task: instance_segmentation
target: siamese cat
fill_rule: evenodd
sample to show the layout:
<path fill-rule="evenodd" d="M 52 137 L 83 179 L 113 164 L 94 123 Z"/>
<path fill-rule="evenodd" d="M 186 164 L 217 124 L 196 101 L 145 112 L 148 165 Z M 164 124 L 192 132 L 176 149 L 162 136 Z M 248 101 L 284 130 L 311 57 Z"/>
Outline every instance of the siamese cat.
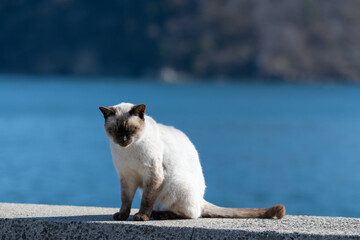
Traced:
<path fill-rule="evenodd" d="M 266 208 L 227 208 L 216 206 L 204 200 L 205 182 L 197 151 L 192 143 L 186 135 L 176 128 L 160 124 L 145 114 L 145 104 L 137 105 L 127 103 L 122 103 L 118 105 L 106 107 L 99 107 L 105 118 L 105 130 L 110 142 L 113 161 L 120 178 L 121 188 L 121 210 L 113 215 L 114 220 L 125 220 L 129 218 L 132 202 L 137 188 L 141 188 L 143 191 L 139 213 L 134 214 L 133 221 L 147 221 L 151 217 L 157 220 L 174 219 L 219 218 L 283 218 L 285 214 L 285 207 L 281 204 Z"/>

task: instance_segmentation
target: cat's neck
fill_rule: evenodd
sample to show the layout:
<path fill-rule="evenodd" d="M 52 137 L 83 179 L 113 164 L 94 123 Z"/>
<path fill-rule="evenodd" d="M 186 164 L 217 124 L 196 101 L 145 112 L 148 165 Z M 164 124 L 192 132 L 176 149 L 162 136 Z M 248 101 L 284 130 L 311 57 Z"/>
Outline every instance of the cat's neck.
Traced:
<path fill-rule="evenodd" d="M 138 139 L 137 139 L 127 148 L 131 149 L 143 146 L 143 145 L 148 143 L 154 141 L 154 139 L 158 137 L 158 132 L 157 126 L 155 120 L 150 117 L 145 115 L 145 125 L 140 134 L 139 135 Z"/>
<path fill-rule="evenodd" d="M 145 123 L 144 127 L 141 132 L 138 139 L 133 143 L 136 145 L 141 145 L 147 139 L 151 136 L 151 120 L 154 121 L 152 118 L 145 115 L 145 120 L 144 125 Z"/>

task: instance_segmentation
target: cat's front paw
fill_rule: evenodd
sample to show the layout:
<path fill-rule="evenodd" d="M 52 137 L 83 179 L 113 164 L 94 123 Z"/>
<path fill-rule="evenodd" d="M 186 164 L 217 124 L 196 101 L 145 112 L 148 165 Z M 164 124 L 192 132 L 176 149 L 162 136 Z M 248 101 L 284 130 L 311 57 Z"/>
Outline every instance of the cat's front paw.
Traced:
<path fill-rule="evenodd" d="M 149 220 L 149 216 L 145 214 L 141 213 L 136 213 L 133 218 L 134 221 L 147 221 Z"/>
<path fill-rule="evenodd" d="M 113 219 L 116 221 L 123 220 L 127 220 L 130 214 L 129 213 L 115 212 L 117 213 L 113 214 Z"/>

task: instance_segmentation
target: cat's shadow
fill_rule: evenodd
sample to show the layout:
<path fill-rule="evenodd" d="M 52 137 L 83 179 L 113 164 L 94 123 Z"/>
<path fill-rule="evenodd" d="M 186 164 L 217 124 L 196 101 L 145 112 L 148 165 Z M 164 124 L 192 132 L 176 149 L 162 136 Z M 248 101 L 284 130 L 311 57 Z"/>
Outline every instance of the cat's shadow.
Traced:
<path fill-rule="evenodd" d="M 41 221 L 62 222 L 97 222 L 110 221 L 115 222 L 113 219 L 113 215 L 109 214 L 104 214 L 102 215 L 88 215 L 68 216 L 64 216 L 44 217 L 30 217 L 14 218 L 14 220 L 30 220 Z M 133 219 L 133 215 L 130 215 L 127 221 L 132 221 Z M 125 222 L 123 221 L 115 221 L 118 222 Z"/>
<path fill-rule="evenodd" d="M 104 214 L 102 215 L 88 215 L 68 216 L 64 216 L 44 217 L 32 217 L 12 218 L 15 220 L 25 220 L 30 221 L 28 220 L 39 221 L 60 222 L 67 222 L 65 223 L 74 222 L 101 222 L 110 221 L 115 223 L 116 222 L 122 222 L 133 221 L 133 216 L 135 215 L 130 215 L 128 219 L 124 221 L 114 221 L 113 219 L 113 215 L 111 214 Z M 279 219 L 270 218 L 265 220 L 272 221 L 276 221 Z M 151 221 L 165 221 L 163 220 L 155 220 L 151 218 Z M 176 220 L 181 220 L 186 221 L 186 219 L 178 219 Z M 233 219 L 231 218 L 220 218 L 223 219 Z M 168 220 L 166 221 L 170 221 L 172 220 Z"/>

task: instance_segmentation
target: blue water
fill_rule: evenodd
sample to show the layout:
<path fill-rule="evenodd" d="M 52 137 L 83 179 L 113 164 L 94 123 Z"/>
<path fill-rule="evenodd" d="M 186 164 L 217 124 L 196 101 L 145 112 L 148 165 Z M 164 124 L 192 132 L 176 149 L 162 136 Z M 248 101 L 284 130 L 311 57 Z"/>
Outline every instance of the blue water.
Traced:
<path fill-rule="evenodd" d="M 14 202 L 119 207 L 121 202 L 119 181 L 112 163 L 108 141 L 103 129 L 103 118 L 97 106 L 113 105 L 123 101 L 147 104 L 147 113 L 159 122 L 175 126 L 186 133 L 198 149 L 207 184 L 206 199 L 216 204 L 231 207 L 264 207 L 279 203 L 285 204 L 289 214 L 360 217 L 360 86 L 306 85 L 219 84 L 214 83 L 169 85 L 130 79 L 79 79 L 73 78 L 0 76 L 0 202 Z M 140 198 L 137 194 L 133 206 L 139 208 Z"/>

